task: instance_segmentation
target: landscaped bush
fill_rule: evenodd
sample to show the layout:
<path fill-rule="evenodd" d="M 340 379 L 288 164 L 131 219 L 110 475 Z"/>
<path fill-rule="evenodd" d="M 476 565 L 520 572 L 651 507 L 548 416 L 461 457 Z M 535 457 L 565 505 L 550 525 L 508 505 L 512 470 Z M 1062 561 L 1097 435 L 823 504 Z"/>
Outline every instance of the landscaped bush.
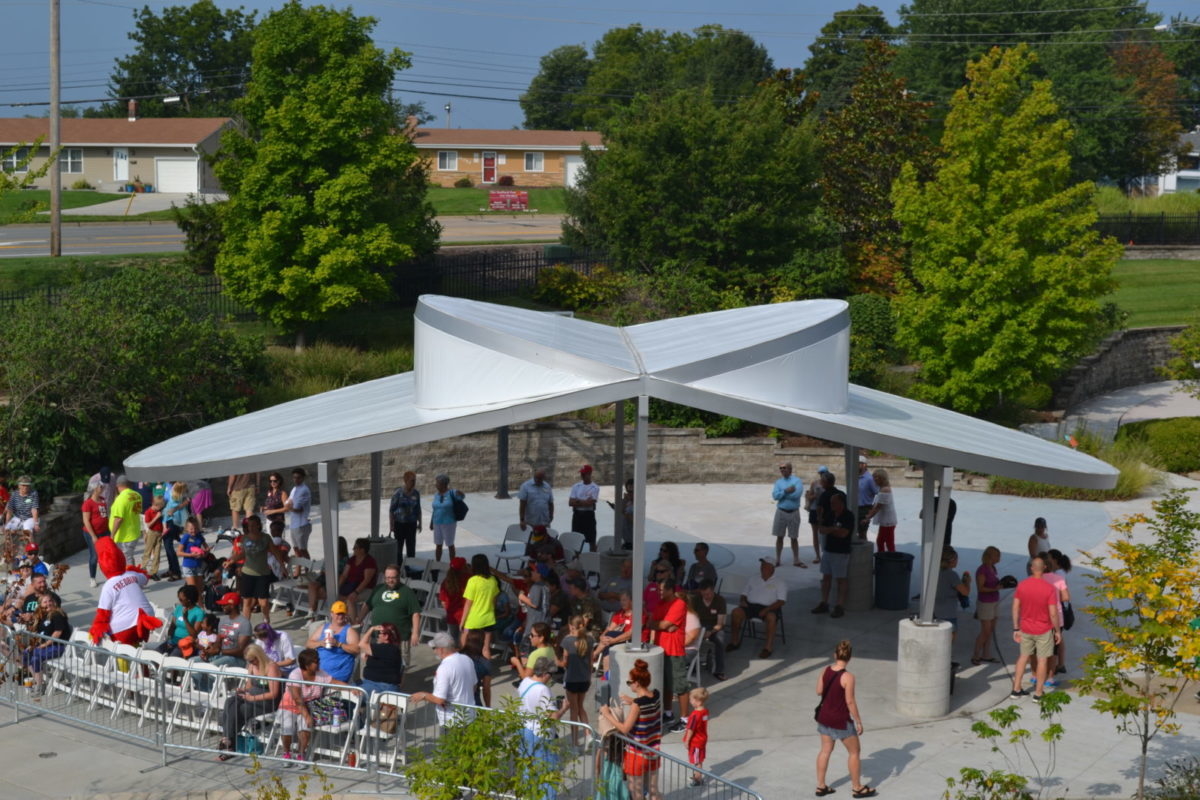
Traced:
<path fill-rule="evenodd" d="M 1160 213 L 1173 214 L 1189 214 L 1200 213 L 1200 193 L 1192 192 L 1178 192 L 1157 196 L 1129 197 L 1117 187 L 1100 187 L 1095 198 L 1100 214 L 1156 214 Z"/>
<path fill-rule="evenodd" d="M 514 181 L 513 176 L 509 175 L 503 175 L 498 178 L 497 185 L 501 186 L 510 187 L 514 185 Z"/>
<path fill-rule="evenodd" d="M 70 187 L 73 190 L 94 190 L 95 187 L 86 180 L 81 178 L 72 183 Z"/>
<path fill-rule="evenodd" d="M 1118 440 L 1142 442 L 1154 455 L 1163 469 L 1172 472 L 1184 473 L 1200 470 L 1200 418 L 1190 417 L 1136 422 L 1121 427 Z"/>
<path fill-rule="evenodd" d="M 470 176 L 464 176 L 454 181 L 454 186 L 457 188 L 473 188 L 474 183 Z"/>
<path fill-rule="evenodd" d="M 989 492 L 995 494 L 1007 494 L 1028 497 L 1088 500 L 1124 500 L 1136 498 L 1161 480 L 1155 469 L 1157 465 L 1156 457 L 1145 442 L 1129 438 L 1116 442 L 1106 442 L 1096 435 L 1081 431 L 1076 433 L 1078 449 L 1112 465 L 1120 471 L 1116 487 L 1111 490 L 1082 489 L 1000 477 L 993 477 L 990 483 Z"/>
<path fill-rule="evenodd" d="M 561 309 L 577 311 L 591 309 L 618 301 L 628 282 L 624 275 L 609 270 L 603 266 L 593 269 L 590 277 L 569 266 L 560 264 L 547 267 L 539 272 L 533 296 L 535 300 Z"/>
<path fill-rule="evenodd" d="M 269 383 L 258 388 L 255 398 L 255 407 L 260 408 L 411 370 L 413 365 L 412 348 L 402 347 L 379 351 L 367 351 L 320 342 L 298 353 L 293 348 L 275 347 L 267 348 Z"/>

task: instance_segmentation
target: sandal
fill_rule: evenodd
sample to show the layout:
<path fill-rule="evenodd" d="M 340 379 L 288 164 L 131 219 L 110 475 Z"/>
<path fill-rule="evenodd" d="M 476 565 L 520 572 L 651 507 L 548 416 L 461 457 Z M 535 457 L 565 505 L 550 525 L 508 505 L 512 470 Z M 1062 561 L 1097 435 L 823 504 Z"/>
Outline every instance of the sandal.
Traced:
<path fill-rule="evenodd" d="M 235 756 L 235 753 L 229 752 L 225 752 L 217 755 L 217 760 L 223 762 L 227 761 L 231 759 Z"/>
<path fill-rule="evenodd" d="M 872 797 L 877 794 L 876 790 L 869 786 L 865 785 L 852 792 L 852 797 L 857 798 L 863 798 Z"/>
<path fill-rule="evenodd" d="M 976 657 L 972 657 L 970 661 L 973 666 L 980 666 L 983 661 L 981 658 Z"/>
<path fill-rule="evenodd" d="M 818 787 L 815 792 L 816 796 L 825 796 L 830 794 L 835 793 L 836 790 L 826 785 L 827 786 Z"/>
<path fill-rule="evenodd" d="M 803 568 L 808 568 L 808 565 L 802 561 L 795 561 L 793 565 L 793 566 Z"/>
<path fill-rule="evenodd" d="M 766 659 L 771 658 L 772 654 L 771 650 L 764 648 L 759 653 L 757 657 L 760 659 Z"/>

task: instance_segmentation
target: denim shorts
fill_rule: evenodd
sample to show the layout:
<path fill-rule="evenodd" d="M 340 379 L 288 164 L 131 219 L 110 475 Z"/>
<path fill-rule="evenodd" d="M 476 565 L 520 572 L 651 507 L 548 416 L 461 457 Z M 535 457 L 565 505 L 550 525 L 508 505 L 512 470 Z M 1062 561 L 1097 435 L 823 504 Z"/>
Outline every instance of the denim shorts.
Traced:
<path fill-rule="evenodd" d="M 205 573 L 204 569 L 201 567 L 188 567 L 180 565 L 180 575 L 185 578 L 192 577 L 203 577 Z"/>

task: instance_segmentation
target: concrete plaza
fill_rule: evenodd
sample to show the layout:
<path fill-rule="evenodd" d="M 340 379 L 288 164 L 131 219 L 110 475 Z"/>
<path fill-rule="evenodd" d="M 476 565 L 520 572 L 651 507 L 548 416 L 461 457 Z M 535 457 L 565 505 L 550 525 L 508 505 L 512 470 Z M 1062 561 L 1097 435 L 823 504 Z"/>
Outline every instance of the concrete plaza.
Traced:
<path fill-rule="evenodd" d="M 988 710 L 1006 704 L 1016 650 L 1007 634 L 1009 592 L 1004 592 L 999 629 L 1001 663 L 972 667 L 969 662 L 977 625 L 965 611 L 953 656 L 961 665 L 947 718 L 912 721 L 894 712 L 897 623 L 909 613 L 875 610 L 834 619 L 808 613 L 817 601 L 818 569 L 781 566 L 791 591 L 785 611 L 786 644 L 777 641 L 773 658 L 758 661 L 753 642 L 730 655 L 726 682 L 706 684 L 712 693 L 708 768 L 771 799 L 807 796 L 815 785 L 814 763 L 819 741 L 812 718 L 817 678 L 838 639 L 851 638 L 856 651 L 850 668 L 858 677 L 858 697 L 865 725 L 863 738 L 863 775 L 884 797 L 940 798 L 946 780 L 965 766 L 994 766 L 1033 774 L 1029 763 L 1008 767 L 971 733 L 970 726 Z M 5 770 L 0 775 L 0 797 L 214 797 L 249 786 L 243 765 L 195 757 L 141 774 L 158 762 L 158 752 L 124 744 L 51 719 L 26 719 L 6 729 Z M 729 552 L 734 562 L 722 569 L 725 595 L 736 595 L 761 556 L 773 554 L 769 475 L 762 485 L 651 485 L 647 493 L 647 541 L 675 540 L 686 557 L 694 541 L 708 541 Z M 974 569 L 984 547 L 995 544 L 1005 553 L 998 572 L 1024 577 L 1025 543 L 1037 516 L 1047 517 L 1052 544 L 1072 556 L 1104 545 L 1112 518 L 1149 509 L 1151 497 L 1124 503 L 1033 500 L 968 492 L 956 495 L 959 507 L 953 536 L 962 569 Z M 1137 783 L 1137 740 L 1118 733 L 1111 719 L 1097 714 L 1068 685 L 1095 627 L 1081 614 L 1069 637 L 1067 689 L 1073 700 L 1062 717 L 1066 731 L 1051 778 L 1055 798 L 1128 797 Z M 496 553 L 506 526 L 517 519 L 517 501 L 469 495 L 470 515 L 459 527 L 459 554 Z M 1198 705 L 1189 692 L 1180 705 L 1181 733 L 1157 738 L 1151 748 L 1153 777 L 1162 761 L 1200 751 Z M 97 590 L 88 587 L 85 554 L 75 555 L 61 592 L 74 624 L 89 624 Z M 898 549 L 916 553 L 918 544 L 918 490 L 898 489 Z M 369 533 L 369 502 L 351 502 L 341 506 L 341 532 L 350 539 Z M 421 647 L 405 686 L 409 692 L 426 686 L 433 668 L 433 654 Z M 832 759 L 828 783 L 848 797 L 844 750 Z M 1079 565 L 1069 578 L 1077 609 L 1086 603 L 1087 571 Z M 178 583 L 159 582 L 149 590 L 154 603 L 170 608 Z M 418 537 L 419 558 L 432 556 L 432 541 L 427 532 Z M 285 618 L 281 626 L 302 642 L 301 620 Z M 335 791 L 370 791 L 372 787 L 337 779 Z M 496 682 L 498 695 L 512 691 L 506 666 Z M 1029 725 L 1036 721 L 1036 706 L 1028 700 L 1019 704 Z M 667 736 L 665 750 L 683 755 L 680 735 Z M 600 534 L 612 532 L 611 514 L 600 513 Z M 558 486 L 560 519 L 565 512 L 566 486 Z M 1195 488 L 1197 483 L 1170 477 L 1170 483 Z M 1044 769 L 1045 749 L 1031 748 Z M 919 572 L 914 572 L 911 594 L 918 591 Z M 800 553 L 811 563 L 812 551 L 806 544 Z"/>

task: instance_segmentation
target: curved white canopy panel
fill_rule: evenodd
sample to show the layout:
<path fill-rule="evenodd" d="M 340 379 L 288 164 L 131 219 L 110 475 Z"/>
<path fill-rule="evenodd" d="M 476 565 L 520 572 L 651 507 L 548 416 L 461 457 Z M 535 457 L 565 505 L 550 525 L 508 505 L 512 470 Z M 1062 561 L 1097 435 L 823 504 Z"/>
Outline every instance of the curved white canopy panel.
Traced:
<path fill-rule="evenodd" d="M 814 300 L 723 311 L 620 328 L 550 314 L 449 297 L 423 296 L 416 311 L 415 371 L 336 390 L 211 425 L 143 450 L 125 460 L 126 472 L 136 480 L 191 479 L 272 469 L 281 465 L 338 459 L 488 429 L 645 394 L 820 437 L 962 469 L 1088 488 L 1115 486 L 1116 471 L 1107 464 L 1064 447 L 950 411 L 848 384 L 849 318 L 844 301 Z"/>

